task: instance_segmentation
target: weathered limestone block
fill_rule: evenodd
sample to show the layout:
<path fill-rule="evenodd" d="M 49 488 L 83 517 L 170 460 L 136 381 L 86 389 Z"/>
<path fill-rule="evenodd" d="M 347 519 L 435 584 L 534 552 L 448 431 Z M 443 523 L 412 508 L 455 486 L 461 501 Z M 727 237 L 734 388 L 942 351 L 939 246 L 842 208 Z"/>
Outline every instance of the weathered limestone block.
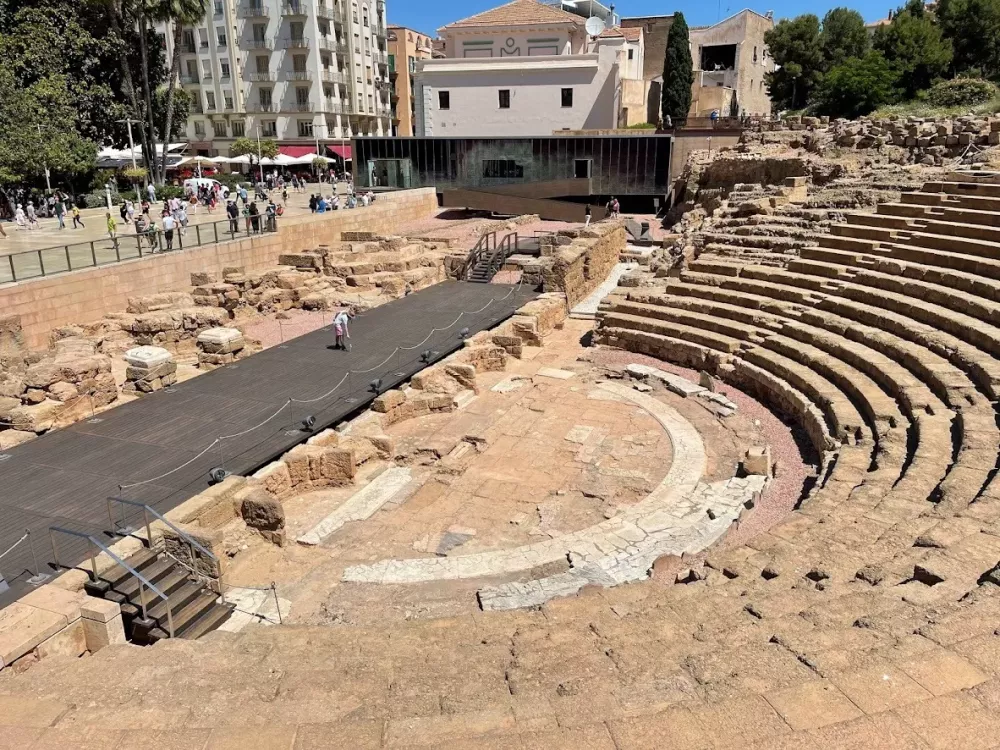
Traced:
<path fill-rule="evenodd" d="M 747 450 L 742 463 L 744 473 L 751 475 L 769 476 L 771 472 L 771 455 L 769 446 L 753 446 Z"/>
<path fill-rule="evenodd" d="M 40 403 L 32 405 L 23 405 L 11 411 L 9 421 L 14 429 L 41 434 L 52 428 L 55 419 L 63 405 L 57 401 L 46 399 Z"/>
<path fill-rule="evenodd" d="M 223 571 L 226 558 L 222 530 L 175 524 L 183 534 L 177 533 L 173 528 L 158 522 L 153 533 L 161 535 L 164 551 L 188 567 L 209 578 L 218 578 Z M 216 559 L 214 560 L 196 547 L 193 548 L 184 535 L 191 538 L 199 545 L 213 554 Z"/>
<path fill-rule="evenodd" d="M 193 301 L 191 295 L 183 292 L 166 292 L 148 296 L 128 298 L 126 312 L 138 315 L 192 305 Z"/>
<path fill-rule="evenodd" d="M 292 489 L 292 483 L 287 464 L 282 461 L 275 461 L 261 469 L 253 475 L 252 479 L 275 497 L 280 497 Z"/>
<path fill-rule="evenodd" d="M 6 355 L 20 353 L 26 351 L 20 315 L 7 315 L 5 316 L 0 316 L 0 354 Z"/>
<path fill-rule="evenodd" d="M 349 484 L 353 482 L 357 471 L 356 453 L 353 447 L 338 447 L 325 448 L 321 459 L 322 475 L 325 481 L 335 485 Z"/>
<path fill-rule="evenodd" d="M 126 643 L 126 638 L 119 604 L 106 600 L 89 597 L 87 601 L 81 607 L 81 624 L 83 629 L 87 650 L 94 653 L 109 645 Z"/>
<path fill-rule="evenodd" d="M 204 271 L 205 272 L 192 272 L 190 275 L 190 283 L 192 287 L 197 287 L 215 283 L 218 277 L 216 273 Z"/>
<path fill-rule="evenodd" d="M 266 492 L 258 489 L 253 491 L 244 498 L 241 508 L 241 514 L 246 525 L 256 531 L 267 540 L 279 546 L 285 546 L 287 540 L 285 528 L 285 512 L 281 502 Z"/>
<path fill-rule="evenodd" d="M 217 327 L 204 330 L 198 335 L 197 343 L 200 350 L 209 354 L 228 354 L 240 351 L 245 347 L 245 341 L 242 332 L 237 329 Z"/>
<path fill-rule="evenodd" d="M 14 429 L 0 429 L 0 451 L 4 451 L 35 439 L 36 433 Z"/>
<path fill-rule="evenodd" d="M 388 413 L 405 402 L 406 398 L 402 392 L 398 390 L 392 390 L 378 396 L 374 401 L 372 405 L 372 410 L 381 413 Z"/>
<path fill-rule="evenodd" d="M 81 656 L 88 651 L 87 642 L 82 620 L 77 619 L 54 635 L 39 644 L 35 652 L 38 658 L 42 659 L 54 656 L 66 656 L 75 658 Z"/>
<path fill-rule="evenodd" d="M 303 485 L 308 485 L 322 480 L 322 459 L 323 451 L 322 447 L 305 444 L 297 446 L 283 456 L 282 460 L 287 465 L 292 488 L 295 489 Z"/>
<path fill-rule="evenodd" d="M 49 394 L 53 399 L 62 403 L 66 403 L 75 399 L 79 396 L 79 389 L 74 385 L 67 382 L 58 382 L 49 387 Z"/>

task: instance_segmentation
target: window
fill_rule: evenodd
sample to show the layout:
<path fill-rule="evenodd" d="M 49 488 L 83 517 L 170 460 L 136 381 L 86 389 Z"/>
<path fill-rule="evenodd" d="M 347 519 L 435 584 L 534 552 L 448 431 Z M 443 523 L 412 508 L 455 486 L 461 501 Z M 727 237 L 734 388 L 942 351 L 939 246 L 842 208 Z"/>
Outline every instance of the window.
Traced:
<path fill-rule="evenodd" d="M 523 178 L 523 166 L 512 160 L 483 160 L 483 178 L 514 179 L 519 179 Z"/>
<path fill-rule="evenodd" d="M 575 177 L 578 179 L 588 179 L 591 175 L 591 159 L 575 159 Z"/>
<path fill-rule="evenodd" d="M 440 110 L 450 110 L 450 91 L 438 91 L 439 107 Z"/>
<path fill-rule="evenodd" d="M 573 88 L 561 88 L 561 107 L 568 108 L 573 106 Z"/>
<path fill-rule="evenodd" d="M 225 109 L 228 111 L 232 111 L 234 108 L 234 102 L 233 98 L 229 92 L 224 92 L 225 104 Z"/>
<path fill-rule="evenodd" d="M 226 122 L 217 121 L 213 123 L 213 129 L 215 137 L 221 138 L 225 138 L 227 135 L 227 131 Z"/>
<path fill-rule="evenodd" d="M 203 28 L 199 29 L 199 33 L 200 47 L 205 48 L 209 47 L 208 34 L 208 30 Z"/>
<path fill-rule="evenodd" d="M 214 12 L 216 16 L 223 15 L 224 12 L 222 0 L 215 0 L 214 5 Z"/>
<path fill-rule="evenodd" d="M 271 107 L 272 101 L 272 90 L 268 88 L 266 89 L 259 89 L 259 100 L 262 107 L 267 108 Z"/>
<path fill-rule="evenodd" d="M 208 110 L 215 110 L 216 104 L 215 96 L 214 92 L 208 91 L 210 92 L 206 92 L 206 105 Z"/>
<path fill-rule="evenodd" d="M 510 109 L 510 90 L 506 89 L 500 89 L 499 92 L 499 109 Z"/>
<path fill-rule="evenodd" d="M 198 75 L 198 69 L 196 60 L 188 60 L 186 64 L 187 74 L 190 78 L 195 79 Z"/>
<path fill-rule="evenodd" d="M 296 104 L 300 106 L 307 105 L 309 104 L 309 87 L 296 87 Z"/>
<path fill-rule="evenodd" d="M 225 79 L 229 79 L 231 75 L 231 71 L 229 62 L 223 61 L 220 62 L 221 74 L 221 78 Z"/>
<path fill-rule="evenodd" d="M 227 40 L 225 27 L 217 27 L 217 38 L 219 47 L 227 47 Z"/>
<path fill-rule="evenodd" d="M 255 59 L 256 69 L 257 74 L 267 74 L 269 71 L 269 58 L 266 56 L 257 56 Z"/>
<path fill-rule="evenodd" d="M 629 60 L 633 60 L 634 58 L 634 51 L 633 49 L 629 49 L 627 59 Z"/>
<path fill-rule="evenodd" d="M 303 55 L 297 55 L 293 57 L 293 72 L 301 73 L 302 72 L 306 72 L 306 62 L 307 58 Z"/>
<path fill-rule="evenodd" d="M 267 121 L 262 123 L 261 124 L 261 132 L 263 136 L 270 137 L 275 137 L 277 134 L 276 125 L 276 121 Z"/>
<path fill-rule="evenodd" d="M 753 62 L 755 65 L 758 61 L 758 51 L 756 46 L 754 46 L 753 55 Z"/>
<path fill-rule="evenodd" d="M 190 29 L 185 29 L 183 32 L 183 37 L 182 46 L 187 50 L 193 52 L 195 47 L 194 31 Z"/>
<path fill-rule="evenodd" d="M 234 138 L 241 137 L 245 136 L 245 124 L 242 122 L 232 122 L 232 134 Z"/>
<path fill-rule="evenodd" d="M 290 38 L 293 40 L 302 40 L 304 33 L 304 24 L 301 22 L 293 22 L 289 24 L 290 32 Z"/>
<path fill-rule="evenodd" d="M 324 70 L 328 70 L 331 66 L 331 58 L 329 54 L 323 54 L 321 57 L 321 63 Z"/>
<path fill-rule="evenodd" d="M 194 121 L 194 129 L 196 137 L 204 137 L 205 133 L 204 123 L 200 121 Z"/>
<path fill-rule="evenodd" d="M 321 21 L 319 24 L 319 32 L 322 37 L 327 37 L 329 34 L 329 26 L 327 22 Z"/>
<path fill-rule="evenodd" d="M 266 34 L 267 24 L 253 24 L 253 38 L 254 42 L 264 42 L 266 38 Z"/>
<path fill-rule="evenodd" d="M 299 137 L 313 137 L 314 131 L 314 126 L 312 120 L 298 120 L 298 133 Z"/>
<path fill-rule="evenodd" d="M 374 111 L 374 102 L 373 95 L 369 94 L 368 97 L 368 105 L 369 111 Z"/>
<path fill-rule="evenodd" d="M 210 80 L 213 78 L 212 63 L 210 60 L 203 60 L 203 78 L 206 80 Z"/>

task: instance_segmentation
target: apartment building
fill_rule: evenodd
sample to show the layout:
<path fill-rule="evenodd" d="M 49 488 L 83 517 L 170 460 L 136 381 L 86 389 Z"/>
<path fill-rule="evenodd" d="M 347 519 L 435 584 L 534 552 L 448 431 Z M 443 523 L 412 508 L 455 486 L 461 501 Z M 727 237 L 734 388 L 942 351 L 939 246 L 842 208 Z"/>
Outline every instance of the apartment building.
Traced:
<path fill-rule="evenodd" d="M 439 28 L 446 58 L 416 61 L 415 110 L 417 136 L 455 137 L 494 136 L 545 136 L 561 130 L 615 129 L 619 121 L 621 88 L 618 70 L 623 46 L 629 42 L 622 36 L 590 38 L 585 29 L 585 17 L 533 0 L 517 0 Z"/>
<path fill-rule="evenodd" d="M 170 56 L 176 43 L 181 46 L 180 84 L 193 98 L 186 136 L 194 152 L 210 155 L 228 155 L 232 142 L 243 135 L 276 138 L 283 152 L 295 157 L 324 146 L 350 159 L 349 139 L 358 135 L 387 135 L 392 132 L 385 0 L 214 0 L 204 20 L 175 39 L 171 25 L 159 28 Z"/>
<path fill-rule="evenodd" d="M 414 76 L 417 61 L 431 59 L 433 55 L 433 42 L 429 35 L 402 26 L 388 26 L 389 73 L 392 90 L 392 101 L 395 132 L 396 136 L 413 136 L 415 115 Z"/>

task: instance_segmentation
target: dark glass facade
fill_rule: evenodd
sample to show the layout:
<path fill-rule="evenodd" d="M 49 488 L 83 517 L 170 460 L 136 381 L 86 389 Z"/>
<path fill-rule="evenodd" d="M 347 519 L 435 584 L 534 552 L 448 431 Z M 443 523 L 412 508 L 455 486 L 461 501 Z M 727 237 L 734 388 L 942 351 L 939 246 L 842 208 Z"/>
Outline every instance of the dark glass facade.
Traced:
<path fill-rule="evenodd" d="M 592 195 L 661 196 L 669 192 L 670 159 L 672 139 L 669 135 L 637 134 L 633 135 L 528 137 L 520 138 L 358 138 L 353 140 L 354 181 L 357 188 L 407 188 L 434 187 L 439 191 L 451 189 L 478 189 L 522 183 L 526 184 L 590 178 Z"/>

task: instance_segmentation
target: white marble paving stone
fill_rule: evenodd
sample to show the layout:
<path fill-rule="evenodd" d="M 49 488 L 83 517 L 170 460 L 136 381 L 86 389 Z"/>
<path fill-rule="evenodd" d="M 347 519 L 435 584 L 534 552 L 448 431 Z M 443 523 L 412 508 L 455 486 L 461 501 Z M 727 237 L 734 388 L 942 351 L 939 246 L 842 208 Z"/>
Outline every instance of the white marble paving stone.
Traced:
<path fill-rule="evenodd" d="M 561 380 L 567 380 L 575 377 L 576 373 L 566 370 L 556 368 L 544 367 L 537 371 L 536 375 L 542 377 Z"/>
<path fill-rule="evenodd" d="M 365 520 L 386 503 L 409 483 L 412 477 L 410 469 L 405 467 L 393 467 L 386 470 L 367 485 L 353 495 L 339 507 L 308 532 L 297 538 L 298 543 L 309 546 L 317 545 L 349 521 Z"/>
<path fill-rule="evenodd" d="M 636 263 L 618 263 L 612 268 L 608 277 L 589 295 L 570 310 L 570 317 L 580 319 L 595 319 L 600 303 L 617 288 L 621 277 L 629 271 L 637 267 Z"/>

